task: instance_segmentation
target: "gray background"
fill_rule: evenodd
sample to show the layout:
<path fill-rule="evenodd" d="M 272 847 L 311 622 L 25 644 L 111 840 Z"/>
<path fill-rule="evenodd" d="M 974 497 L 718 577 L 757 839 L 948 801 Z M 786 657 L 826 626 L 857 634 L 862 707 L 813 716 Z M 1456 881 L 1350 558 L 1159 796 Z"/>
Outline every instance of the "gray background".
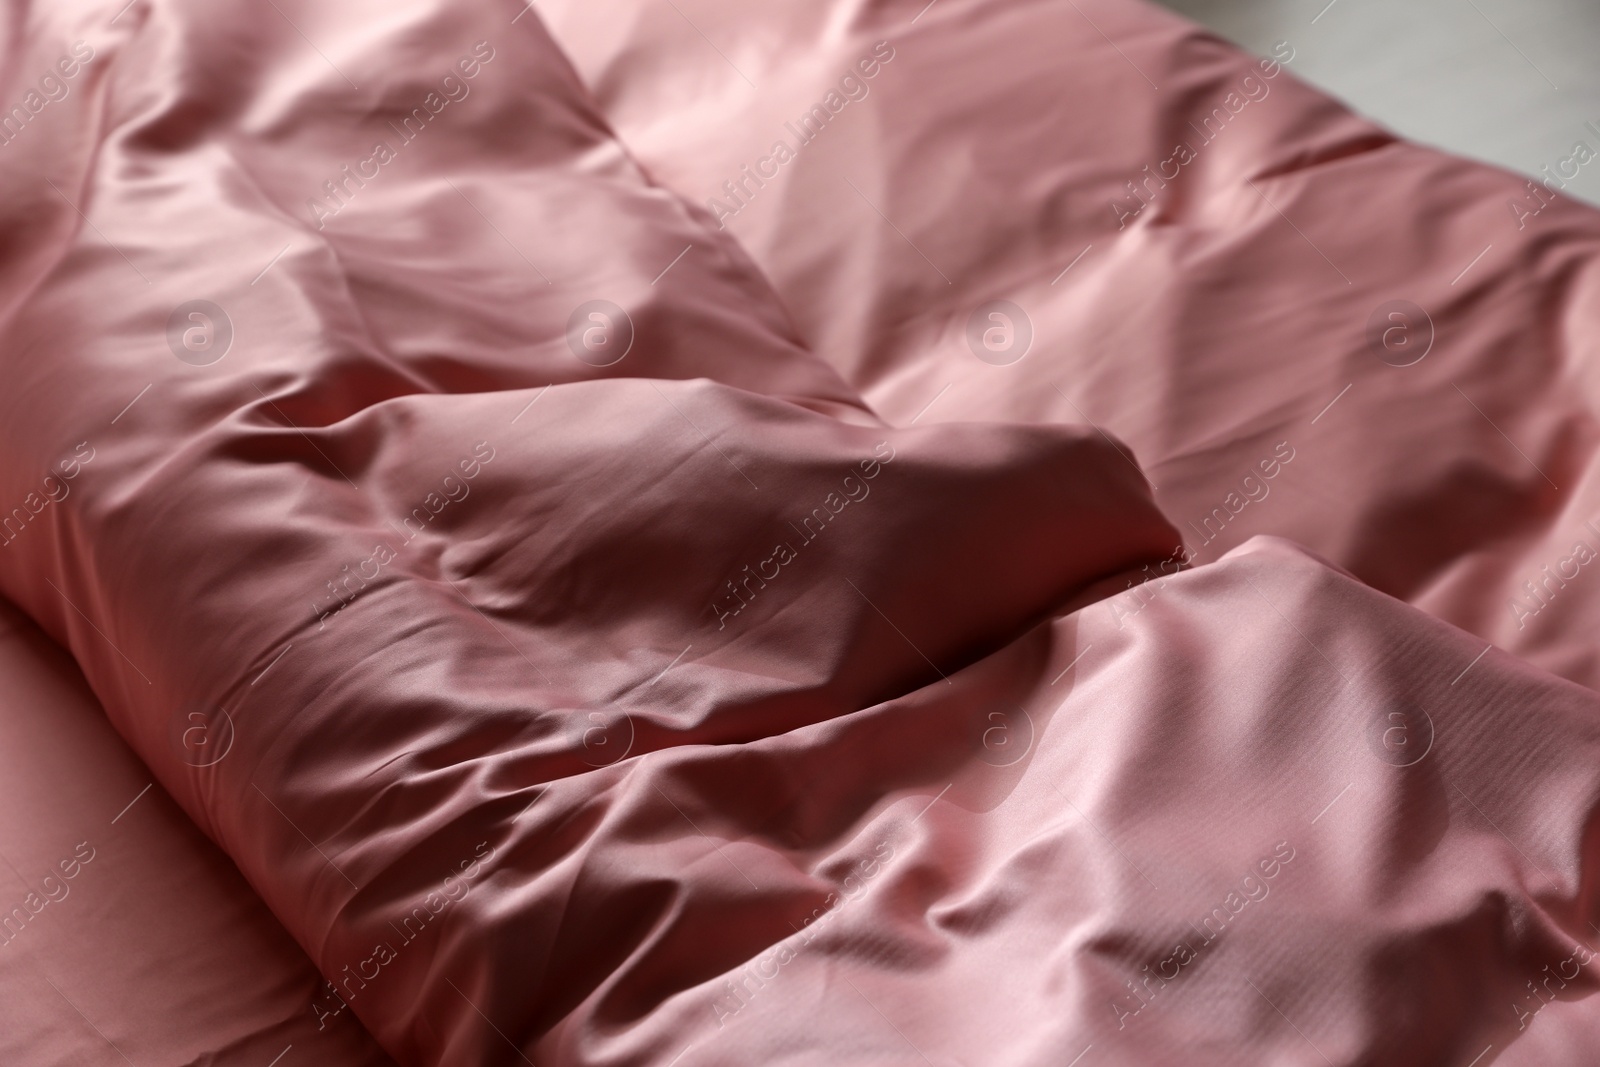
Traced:
<path fill-rule="evenodd" d="M 1585 127 L 1587 121 L 1600 127 L 1600 0 L 1332 0 L 1232 0 L 1161 0 L 1166 5 L 1256 53 L 1268 52 L 1275 41 L 1289 39 L 1298 51 L 1291 70 L 1346 102 L 1354 109 L 1409 138 L 1534 176 L 1570 154 L 1579 139 L 1600 153 L 1600 136 Z M 1583 166 L 1564 192 L 1600 204 L 1600 160 Z"/>

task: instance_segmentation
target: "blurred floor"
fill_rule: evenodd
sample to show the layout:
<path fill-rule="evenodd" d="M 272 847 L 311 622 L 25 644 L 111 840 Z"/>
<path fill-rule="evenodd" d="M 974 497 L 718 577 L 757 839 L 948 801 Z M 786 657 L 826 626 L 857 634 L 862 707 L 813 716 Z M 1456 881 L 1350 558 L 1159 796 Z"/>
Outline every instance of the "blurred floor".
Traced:
<path fill-rule="evenodd" d="M 1546 165 L 1555 173 L 1581 140 L 1596 156 L 1587 164 L 1568 163 L 1565 170 L 1579 169 L 1564 191 L 1600 205 L 1600 134 L 1585 124 L 1600 128 L 1600 4 L 1593 0 L 1404 0 L 1160 0 L 1254 52 L 1265 53 L 1279 40 L 1290 40 L 1297 52 L 1293 72 L 1339 97 L 1359 111 L 1410 138 L 1540 178 Z"/>

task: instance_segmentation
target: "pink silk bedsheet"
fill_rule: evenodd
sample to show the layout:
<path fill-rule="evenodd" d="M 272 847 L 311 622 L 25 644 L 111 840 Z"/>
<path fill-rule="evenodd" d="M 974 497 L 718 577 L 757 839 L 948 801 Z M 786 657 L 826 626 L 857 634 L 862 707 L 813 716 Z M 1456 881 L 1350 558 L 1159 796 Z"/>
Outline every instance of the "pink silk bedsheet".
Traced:
<path fill-rule="evenodd" d="M 322 982 L 314 967 L 228 860 L 172 802 L 110 725 L 70 658 L 9 606 L 0 603 L 0 869 L 0 1062 L 10 1065 L 202 1064 L 211 1067 L 383 1066 L 392 1064 L 354 1019 L 320 1029 L 306 1007 Z M 209 760 L 200 734 L 189 736 L 191 761 Z"/>
<path fill-rule="evenodd" d="M 711 213 L 761 266 L 803 338 L 892 423 L 988 420 L 1094 425 L 1128 445 L 1196 561 L 1211 561 L 1258 533 L 1289 537 L 1349 569 L 1363 580 L 1559 675 L 1600 689 L 1600 513 L 1595 445 L 1600 441 L 1600 212 L 1564 197 L 1556 160 L 1542 184 L 1401 140 L 1296 79 L 1301 54 L 1318 46 L 1310 23 L 1263 57 L 1248 56 L 1186 20 L 1143 0 L 1025 0 L 1000 7 L 984 0 L 730 4 L 717 0 L 536 0 L 612 123 L 649 173 Z M 988 362 L 975 357 L 970 332 L 998 300 L 1017 321 Z M 1266 480 L 1258 467 L 1283 443 L 1297 458 Z M 1600 152 L 1596 131 L 1578 127 L 1572 139 Z"/>
<path fill-rule="evenodd" d="M 0 492 L 25 510 L 0 551 L 0 589 L 71 650 L 108 715 L 174 800 L 219 844 L 328 980 L 303 1007 L 318 1028 L 359 1020 L 401 1064 L 956 1064 L 1569 1062 L 1594 1043 L 1594 815 L 1600 807 L 1600 696 L 1409 605 L 1289 541 L 1263 536 L 1194 567 L 1131 451 L 1094 427 L 1018 417 L 892 425 L 862 396 L 848 346 L 817 337 L 821 306 L 791 300 L 703 205 L 651 181 L 535 11 L 499 3 L 138 3 L 118 12 L 75 2 L 30 10 L 17 61 L 43 70 L 80 39 L 95 55 L 4 151 L 8 242 Z M 925 15 L 1022 26 L 1032 9 L 948 5 Z M 1309 467 L 1287 436 L 1251 437 L 1282 479 Z M 1288 277 L 1289 243 L 1257 250 L 1255 277 Z M 1181 33 L 1143 8 L 1121 8 L 1152 43 Z M 1333 127 L 1365 127 L 1304 94 Z M 1015 367 L 1048 365 L 1048 345 Z"/>

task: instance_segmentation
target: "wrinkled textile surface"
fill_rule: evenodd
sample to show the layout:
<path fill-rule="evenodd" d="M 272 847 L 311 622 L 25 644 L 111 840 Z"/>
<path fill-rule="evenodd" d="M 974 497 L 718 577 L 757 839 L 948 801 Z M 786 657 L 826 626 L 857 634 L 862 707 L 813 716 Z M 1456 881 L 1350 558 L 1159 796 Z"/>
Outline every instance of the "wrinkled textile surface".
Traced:
<path fill-rule="evenodd" d="M 488 0 L 270 4 L 138 0 L 119 12 L 66 2 L 17 21 L 9 62 L 65 84 L 1 150 L 8 231 L 0 419 L 0 590 L 71 651 L 108 716 L 174 802 L 221 847 L 324 976 L 293 1023 L 319 1036 L 358 1021 L 397 1063 L 418 1064 L 1324 1064 L 1575 1063 L 1600 1037 L 1593 1001 L 1600 697 L 1584 685 L 1582 635 L 1496 651 L 1441 605 L 1453 581 L 1516 570 L 1538 523 L 1571 506 L 1588 436 L 1580 374 L 1595 216 L 1553 207 L 1519 270 L 1486 259 L 1462 280 L 1460 349 L 1408 365 L 1346 320 L 1376 292 L 1335 267 L 1452 273 L 1472 213 L 1490 215 L 1509 178 L 1401 146 L 1276 72 L 1268 119 L 1121 227 L 1108 199 L 1194 94 L 1265 68 L 1140 5 L 846 5 L 743 16 L 735 8 L 536 10 Z M 902 75 L 906 122 L 863 136 L 867 214 L 827 222 L 802 188 L 761 201 L 800 236 L 741 235 L 693 188 L 695 144 L 746 157 L 759 57 L 806 39 L 786 93 L 822 105 L 837 60 L 878 62 L 872 110 Z M 982 274 L 985 297 L 1035 305 L 1032 351 L 1014 362 L 963 311 Z M 1392 247 L 1368 251 L 1352 208 L 1385 152 L 1407 200 L 1366 225 L 1395 229 Z M 1524 409 L 1532 459 L 1459 413 L 1422 416 L 1445 382 L 1492 418 Z M 1241 538 L 1222 468 L 1252 477 L 1250 520 L 1301 539 Z M 953 171 L 919 156 L 982 134 L 1016 140 Z M 1231 542 L 1197 554 L 1185 524 L 1216 498 Z M 1401 535 L 1418 498 L 1459 536 Z M 1542 333 L 1521 363 L 1489 358 L 1513 326 Z M 1098 228 L 1076 276 L 1054 265 L 1081 237 L 1080 212 Z M 610 19 L 613 57 L 586 46 L 583 17 Z M 1510 516 L 1496 533 L 1464 522 L 1487 499 Z M 1019 194 L 990 213 L 962 183 Z M 1287 214 L 1333 228 L 1322 254 Z M 986 63 L 994 78 L 951 78 L 958 56 Z M 1064 287 L 1041 305 L 1011 278 Z M 1074 148 L 1056 170 L 1043 132 Z"/>
<path fill-rule="evenodd" d="M 537 0 L 612 122 L 652 175 L 713 213 L 762 266 L 805 339 L 891 421 L 999 420 L 1097 425 L 1130 446 L 1195 558 L 1209 562 L 1258 533 L 1290 536 L 1380 588 L 1566 678 L 1600 689 L 1600 581 L 1584 561 L 1600 555 L 1596 461 L 1600 213 L 1525 179 L 1398 140 L 1293 78 L 1314 26 L 1258 60 L 1163 9 L 1133 0 L 888 2 L 782 0 L 754 7 L 711 0 Z M 1027 319 L 993 365 L 973 357 L 969 323 L 995 300 L 1007 300 Z M 1270 482 L 1257 469 L 1282 441 L 1299 457 Z"/>
<path fill-rule="evenodd" d="M 7 1064 L 267 1064 L 287 1050 L 283 1062 L 379 1067 L 393 1064 L 354 1020 L 320 1029 L 306 1007 L 321 981 L 312 965 L 223 855 L 170 800 L 115 734 L 69 658 L 8 606 L 0 605 L 0 803 L 6 816 L 0 839 L 0 1062 Z M 190 752 L 199 752 L 202 738 L 191 734 Z"/>

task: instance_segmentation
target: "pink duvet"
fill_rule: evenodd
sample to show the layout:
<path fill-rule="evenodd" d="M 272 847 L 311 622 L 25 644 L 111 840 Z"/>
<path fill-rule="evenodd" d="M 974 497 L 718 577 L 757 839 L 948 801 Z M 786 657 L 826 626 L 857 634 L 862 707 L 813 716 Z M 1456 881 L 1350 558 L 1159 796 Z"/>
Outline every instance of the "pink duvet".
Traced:
<path fill-rule="evenodd" d="M 1600 719 L 1583 568 L 1567 528 L 1585 517 L 1596 216 L 1558 202 L 1530 233 L 1504 224 L 1509 177 L 1401 144 L 1293 81 L 1290 52 L 1257 61 L 1129 0 L 1047 4 L 639 4 L 135 2 L 117 12 L 73 1 L 19 13 L 8 51 L 25 117 L 0 152 L 8 294 L 0 355 L 0 590 L 71 651 L 116 728 L 321 970 L 298 1025 L 327 1036 L 358 1021 L 399 1064 L 669 1065 L 1582 1064 L 1598 1039 L 1594 816 L 1600 809 Z M 1217 96 L 1238 135 L 1178 164 L 1173 143 Z M 816 136 L 785 162 L 768 142 L 787 121 Z M 1502 606 L 1527 571 L 1536 624 Z M 777 175 L 725 199 L 746 164 Z M 1145 163 L 1178 176 L 1132 188 Z"/>

